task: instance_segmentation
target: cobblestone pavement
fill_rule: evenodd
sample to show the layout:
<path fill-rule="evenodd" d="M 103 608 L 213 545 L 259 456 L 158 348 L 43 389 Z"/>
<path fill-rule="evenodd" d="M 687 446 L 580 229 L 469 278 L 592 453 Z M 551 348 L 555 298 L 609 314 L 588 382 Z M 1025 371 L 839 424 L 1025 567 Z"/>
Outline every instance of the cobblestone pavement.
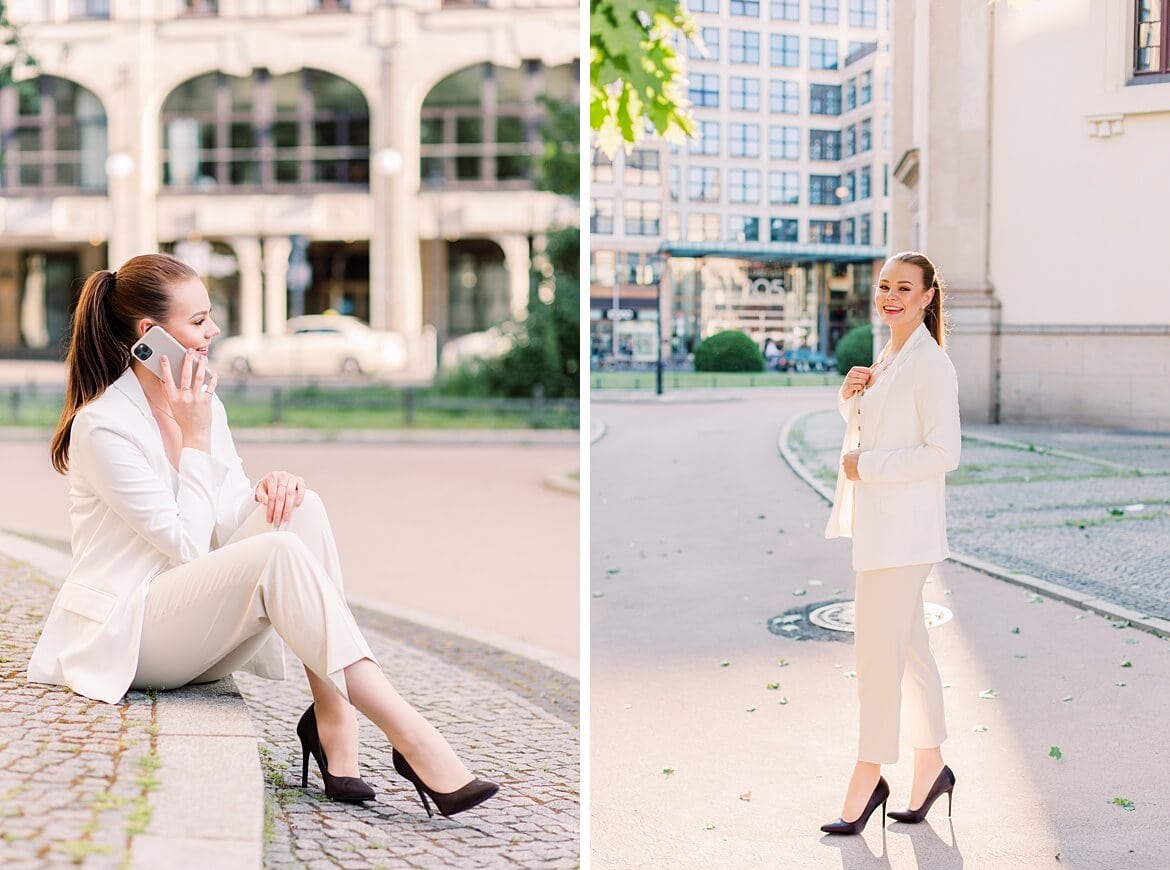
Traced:
<path fill-rule="evenodd" d="M 485 805 L 450 819 L 428 818 L 412 786 L 393 771 L 390 747 L 375 726 L 362 718 L 360 763 L 364 776 L 378 792 L 377 800 L 364 806 L 335 803 L 324 798 L 315 762 L 310 764 L 310 789 L 299 789 L 301 751 L 294 726 L 311 699 L 302 668 L 290 658 L 288 681 L 274 682 L 237 672 L 236 681 L 254 715 L 266 777 L 265 867 L 353 868 L 396 867 L 507 867 L 573 868 L 579 865 L 579 749 L 577 681 L 535 663 L 453 635 L 449 635 L 357 607 L 354 611 L 373 649 L 396 688 L 442 732 L 473 771 L 502 785 L 499 794 Z"/>
<path fill-rule="evenodd" d="M 1072 428 L 966 424 L 960 469 L 948 475 L 948 535 L 952 547 L 957 551 L 1082 592 L 1149 615 L 1170 618 L 1170 476 L 1170 435 Z M 790 432 L 790 445 L 820 480 L 833 487 L 844 425 L 836 411 L 811 413 Z"/>
<path fill-rule="evenodd" d="M 5 627 L 0 644 L 0 866 L 7 868 L 39 868 L 82 864 L 88 868 L 123 867 L 129 860 L 132 840 L 149 826 L 151 812 L 148 796 L 157 783 L 153 773 L 157 767 L 155 702 L 149 695 L 131 691 L 119 706 L 89 700 L 60 687 L 26 683 L 27 662 L 56 591 L 56 585 L 27 565 L 0 557 L 0 622 Z"/>

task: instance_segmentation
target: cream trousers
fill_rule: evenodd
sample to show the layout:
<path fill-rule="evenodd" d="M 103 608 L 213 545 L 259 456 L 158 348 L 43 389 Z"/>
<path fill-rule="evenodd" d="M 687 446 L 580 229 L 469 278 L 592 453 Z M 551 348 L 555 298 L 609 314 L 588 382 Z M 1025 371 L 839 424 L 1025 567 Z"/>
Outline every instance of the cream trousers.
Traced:
<path fill-rule="evenodd" d="M 899 727 L 905 695 L 907 735 L 914 748 L 931 748 L 940 745 L 946 737 L 941 679 L 929 645 L 923 610 L 923 586 L 934 565 L 924 564 L 861 572 L 857 573 L 855 600 L 855 647 L 860 711 L 859 760 L 879 764 L 896 763 L 899 755 Z"/>
<path fill-rule="evenodd" d="M 134 689 L 165 689 L 222 678 L 247 663 L 276 632 L 311 671 L 329 682 L 348 700 L 344 668 L 364 658 L 375 660 L 345 601 L 339 559 L 324 503 L 310 490 L 281 531 L 266 522 L 264 505 L 258 505 L 227 543 L 204 556 L 157 575 L 150 583 Z"/>

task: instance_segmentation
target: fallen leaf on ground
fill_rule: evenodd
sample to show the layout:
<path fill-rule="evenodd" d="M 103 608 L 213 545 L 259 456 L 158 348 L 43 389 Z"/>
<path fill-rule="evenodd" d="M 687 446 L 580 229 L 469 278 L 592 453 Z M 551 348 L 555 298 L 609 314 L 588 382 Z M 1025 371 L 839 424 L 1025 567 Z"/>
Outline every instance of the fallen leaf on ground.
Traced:
<path fill-rule="evenodd" d="M 594 592 L 591 597 L 596 599 L 604 597 L 604 593 L 600 592 Z"/>
<path fill-rule="evenodd" d="M 1067 702 L 1073 700 L 1073 696 L 1069 695 L 1065 695 L 1061 700 L 1064 702 Z"/>
<path fill-rule="evenodd" d="M 843 677 L 848 678 L 856 678 L 857 675 L 855 671 L 847 671 L 843 673 Z"/>
<path fill-rule="evenodd" d="M 998 697 L 998 693 L 996 689 L 985 689 L 978 694 L 981 699 L 995 699 Z"/>
<path fill-rule="evenodd" d="M 1109 803 L 1119 806 L 1128 811 L 1133 811 L 1135 808 L 1134 802 L 1129 799 L 1121 797 L 1114 797 Z"/>
<path fill-rule="evenodd" d="M 803 589 L 797 589 L 792 592 L 792 595 L 798 597 L 803 596 L 807 594 L 807 590 Z"/>
<path fill-rule="evenodd" d="M 1138 639 L 1134 638 L 1127 638 L 1125 641 L 1126 644 L 1131 645 L 1135 645 L 1139 643 Z"/>
<path fill-rule="evenodd" d="M 1121 667 L 1126 668 L 1132 668 L 1132 662 L 1129 660 L 1123 660 L 1120 665 Z"/>
<path fill-rule="evenodd" d="M 1124 687 L 1127 685 L 1124 681 L 1120 681 L 1115 683 L 1115 686 L 1120 687 Z"/>
<path fill-rule="evenodd" d="M 769 690 L 777 690 L 780 688 L 780 684 L 777 682 L 771 682 L 766 684 L 766 688 Z"/>
<path fill-rule="evenodd" d="M 988 731 L 987 726 L 983 725 L 976 725 L 973 730 L 980 733 Z"/>
<path fill-rule="evenodd" d="M 1062 753 L 1059 747 L 1054 745 L 1050 749 L 1049 756 L 1059 761 L 1062 757 Z"/>
<path fill-rule="evenodd" d="M 1026 654 L 1020 653 L 1016 653 L 1014 657 L 1018 659 L 1025 659 L 1028 657 Z"/>
<path fill-rule="evenodd" d="M 758 709 L 757 708 L 753 706 L 751 707 L 746 708 L 746 712 L 751 713 L 756 711 Z"/>
<path fill-rule="evenodd" d="M 621 572 L 621 568 L 610 568 L 605 572 L 610 575 L 615 575 Z"/>
<path fill-rule="evenodd" d="M 789 660 L 785 658 L 780 658 L 777 663 L 779 667 L 787 667 L 789 664 Z"/>
<path fill-rule="evenodd" d="M 710 831 L 711 830 L 715 830 L 716 826 L 713 824 L 707 824 L 704 826 L 704 830 Z"/>
<path fill-rule="evenodd" d="M 746 801 L 750 802 L 753 794 L 749 791 L 739 795 L 739 799 L 742 801 Z"/>
<path fill-rule="evenodd" d="M 1020 634 L 1020 628 L 1017 626 L 1011 629 L 1011 633 L 1014 634 Z"/>
<path fill-rule="evenodd" d="M 724 668 L 729 667 L 730 663 L 730 661 L 726 660 L 722 660 L 719 664 L 719 666 Z"/>
<path fill-rule="evenodd" d="M 1032 594 L 1028 599 L 1028 603 L 1044 603 L 1044 598 L 1038 594 Z"/>
<path fill-rule="evenodd" d="M 787 705 L 788 703 L 788 699 L 785 695 L 778 700 L 778 704 L 781 705 Z"/>
<path fill-rule="evenodd" d="M 661 772 L 667 776 L 673 775 L 676 771 L 676 769 L 672 767 L 664 767 Z"/>
<path fill-rule="evenodd" d="M 1120 620 L 1112 622 L 1113 628 L 1118 629 L 1129 627 L 1130 623 L 1126 620 Z"/>
<path fill-rule="evenodd" d="M 819 587 L 823 585 L 823 581 L 816 579 L 809 579 L 806 584 L 811 587 Z"/>

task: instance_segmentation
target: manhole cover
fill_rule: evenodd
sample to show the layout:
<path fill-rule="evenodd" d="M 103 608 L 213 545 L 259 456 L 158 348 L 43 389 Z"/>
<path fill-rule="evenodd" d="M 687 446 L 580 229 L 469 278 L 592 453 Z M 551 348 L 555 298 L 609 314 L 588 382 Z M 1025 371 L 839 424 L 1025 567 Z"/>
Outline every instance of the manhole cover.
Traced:
<path fill-rule="evenodd" d="M 835 600 L 827 602 L 813 602 L 793 608 L 767 621 L 768 630 L 774 634 L 797 641 L 814 640 L 847 642 L 854 629 L 854 601 Z M 947 608 L 927 602 L 923 608 L 927 628 L 933 628 L 950 620 L 953 614 Z"/>
<path fill-rule="evenodd" d="M 813 624 L 827 629 L 844 632 L 854 632 L 855 610 L 854 601 L 848 600 L 821 606 L 809 612 L 808 618 Z M 952 612 L 943 606 L 927 602 L 924 606 L 925 623 L 928 629 L 944 624 L 952 618 Z"/>

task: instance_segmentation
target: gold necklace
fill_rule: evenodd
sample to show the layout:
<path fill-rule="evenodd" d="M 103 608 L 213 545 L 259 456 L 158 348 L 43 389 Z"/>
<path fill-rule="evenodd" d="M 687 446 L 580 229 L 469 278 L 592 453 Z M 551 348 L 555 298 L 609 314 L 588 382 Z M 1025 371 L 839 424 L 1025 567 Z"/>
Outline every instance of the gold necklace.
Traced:
<path fill-rule="evenodd" d="M 173 420 L 177 423 L 177 419 L 169 412 L 150 399 L 150 397 L 146 395 L 147 401 L 157 409 Z"/>

